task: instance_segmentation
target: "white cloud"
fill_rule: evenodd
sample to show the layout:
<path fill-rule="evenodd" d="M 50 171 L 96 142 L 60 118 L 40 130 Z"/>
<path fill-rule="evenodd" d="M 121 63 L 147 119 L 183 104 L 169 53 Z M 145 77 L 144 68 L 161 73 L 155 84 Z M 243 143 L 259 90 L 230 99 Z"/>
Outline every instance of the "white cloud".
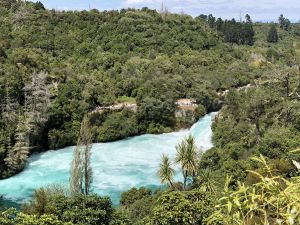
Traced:
<path fill-rule="evenodd" d="M 125 0 L 125 3 L 129 5 L 132 4 L 154 4 L 164 2 L 167 4 L 173 5 L 180 5 L 183 7 L 190 7 L 197 6 L 195 7 L 205 6 L 216 7 L 220 6 L 239 7 L 257 7 L 262 8 L 283 7 L 291 7 L 300 6 L 300 1 L 298 0 L 288 0 L 284 1 L 280 0 L 163 0 L 165 1 L 159 0 Z"/>
<path fill-rule="evenodd" d="M 227 18 L 233 18 L 231 17 L 239 18 L 240 11 L 244 14 L 249 13 L 254 20 L 277 20 L 278 16 L 282 13 L 287 17 L 295 21 L 300 20 L 300 0 L 84 0 L 41 0 L 48 8 L 71 9 L 76 9 L 80 10 L 82 9 L 97 8 L 101 10 L 106 10 L 133 7 L 140 8 L 145 6 L 152 8 L 160 9 L 162 1 L 163 1 L 165 6 L 172 12 L 181 12 L 183 11 L 188 14 L 195 16 L 202 14 L 212 14 L 218 17 Z"/>
<path fill-rule="evenodd" d="M 154 3 L 159 1 L 157 0 L 126 0 L 126 4 L 130 4 L 145 3 Z"/>
<path fill-rule="evenodd" d="M 253 15 L 255 19 L 260 20 L 271 19 L 276 19 L 279 14 L 283 13 L 295 20 L 300 19 L 299 10 L 300 12 L 300 0 L 234 0 L 163 0 L 164 4 L 168 7 L 169 10 L 175 12 L 184 11 L 187 13 L 194 15 L 198 15 L 202 13 L 206 14 L 211 13 L 215 15 L 228 18 L 231 17 L 238 17 L 240 10 L 244 14 L 249 12 Z M 123 7 L 141 7 L 146 6 L 159 9 L 162 2 L 162 0 L 123 0 Z"/>

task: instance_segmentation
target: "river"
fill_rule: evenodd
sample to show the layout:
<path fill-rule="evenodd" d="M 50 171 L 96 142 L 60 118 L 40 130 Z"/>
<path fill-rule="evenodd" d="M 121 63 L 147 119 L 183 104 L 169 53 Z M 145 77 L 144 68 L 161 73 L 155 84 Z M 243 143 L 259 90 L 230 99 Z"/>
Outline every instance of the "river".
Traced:
<path fill-rule="evenodd" d="M 140 187 L 145 186 L 153 189 L 161 187 L 157 175 L 157 171 L 162 154 L 167 154 L 172 161 L 175 157 L 176 151 L 175 146 L 184 138 L 191 133 L 196 139 L 197 146 L 204 151 L 212 147 L 211 139 L 212 135 L 211 125 L 216 113 L 210 113 L 201 119 L 189 129 L 171 133 L 156 135 L 151 135 L 147 134 L 109 143 L 102 143 L 94 144 L 92 149 L 93 187 L 93 192 L 102 195 L 107 195 L 111 197 L 113 204 L 118 205 L 121 193 L 133 187 Z M 60 150 L 51 150 L 43 153 L 31 155 L 23 172 L 8 179 L 0 181 L 0 194 L 13 202 L 21 203 L 30 200 L 35 189 L 52 184 L 60 184 L 68 186 L 70 166 L 74 147 L 68 147 Z M 177 171 L 176 180 L 181 182 L 181 177 L 177 166 Z"/>

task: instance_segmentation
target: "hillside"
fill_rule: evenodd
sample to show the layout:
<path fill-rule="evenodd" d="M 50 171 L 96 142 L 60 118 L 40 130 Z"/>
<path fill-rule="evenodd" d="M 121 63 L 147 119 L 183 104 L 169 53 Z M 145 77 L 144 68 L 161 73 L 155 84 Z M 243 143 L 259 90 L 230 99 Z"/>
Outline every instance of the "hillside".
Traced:
<path fill-rule="evenodd" d="M 245 51 L 236 46 L 223 43 L 222 34 L 217 31 L 202 17 L 194 18 L 187 15 L 161 14 L 149 9 L 100 12 L 96 10 L 77 12 L 59 12 L 52 10 L 45 10 L 41 4 L 10 2 L 2 1 L 5 7 L 1 7 L 1 87 L 0 91 L 2 102 L 0 147 L 2 146 L 0 161 L 14 157 L 14 152 L 9 158 L 9 149 L 18 142 L 18 134 L 28 139 L 20 142 L 26 142 L 31 151 L 57 148 L 76 144 L 81 121 L 84 115 L 100 107 L 116 104 L 120 98 L 134 98 L 138 106 L 136 113 L 126 111 L 113 113 L 107 112 L 92 117 L 95 133 L 94 141 L 109 141 L 143 133 L 157 133 L 169 131 L 175 128 L 192 124 L 198 116 L 207 111 L 213 111 L 220 108 L 220 100 L 217 94 L 218 91 L 245 85 L 259 75 L 260 68 L 253 68 L 249 63 L 252 47 Z M 200 107 L 197 115 L 190 118 L 179 120 L 175 118 L 175 101 L 181 98 L 194 98 Z M 7 162 L 14 172 L 22 169 L 24 160 L 27 156 L 25 151 L 19 162 Z M 127 124 L 121 125 L 125 119 Z M 114 132 L 121 129 L 123 132 Z M 0 171 L 7 170 L 1 167 Z"/>
<path fill-rule="evenodd" d="M 0 0 L 0 179 L 10 177 L 22 171 L 30 154 L 75 145 L 74 158 L 71 165 L 70 189 L 66 190 L 59 186 L 47 187 L 36 190 L 32 201 L 24 205 L 20 214 L 12 210 L 0 212 L 0 223 L 24 225 L 25 221 L 36 221 L 28 224 L 66 225 L 105 224 L 191 225 L 200 224 L 300 224 L 299 185 L 299 151 L 300 129 L 300 25 L 292 23 L 281 15 L 278 24 L 254 23 L 248 14 L 242 22 L 203 15 L 194 18 L 184 14 L 173 14 L 166 11 L 160 12 L 146 8 L 140 9 L 123 9 L 119 11 L 59 11 L 45 9 L 42 3 Z M 91 194 L 92 172 L 88 165 L 92 157 L 91 152 L 92 143 L 114 141 L 141 134 L 156 134 L 173 131 L 190 126 L 207 113 L 219 111 L 213 123 L 213 147 L 204 153 L 198 149 L 192 136 L 188 136 L 176 146 L 176 157 L 173 162 L 164 154 L 157 173 L 163 186 L 162 190 L 155 191 L 145 188 L 134 188 L 122 194 L 119 208 L 114 208 L 110 198 Z M 179 168 L 183 182 L 174 183 L 175 165 Z"/>

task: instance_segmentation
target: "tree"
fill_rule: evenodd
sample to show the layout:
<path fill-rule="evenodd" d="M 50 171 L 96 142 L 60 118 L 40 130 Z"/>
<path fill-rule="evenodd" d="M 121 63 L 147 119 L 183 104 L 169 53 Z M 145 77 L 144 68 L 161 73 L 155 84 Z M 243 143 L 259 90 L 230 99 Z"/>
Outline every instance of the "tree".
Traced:
<path fill-rule="evenodd" d="M 279 21 L 279 25 L 281 29 L 286 30 L 286 31 L 290 29 L 291 22 L 290 21 L 290 20 L 284 17 L 283 14 L 281 14 L 278 20 Z"/>
<path fill-rule="evenodd" d="M 87 116 L 85 116 L 81 124 L 80 134 L 77 145 L 74 151 L 74 155 L 71 167 L 70 189 L 72 194 L 76 194 L 80 193 L 85 195 L 89 195 L 91 190 L 92 179 L 91 156 L 91 152 L 93 136 L 90 128 L 90 124 L 89 120 Z"/>
<path fill-rule="evenodd" d="M 246 23 L 252 23 L 252 22 L 251 18 L 249 14 L 247 14 L 245 15 Z"/>
<path fill-rule="evenodd" d="M 0 0 L 0 7 L 4 7 L 5 8 L 10 9 L 13 4 L 16 3 L 16 0 Z"/>
<path fill-rule="evenodd" d="M 171 126 L 174 124 L 174 120 L 175 110 L 174 103 L 173 101 L 169 99 L 167 100 L 163 100 L 151 97 L 146 97 L 140 102 L 138 102 L 138 110 L 137 115 L 139 122 L 144 124 L 147 125 L 151 124 L 151 123 L 156 125 L 159 124 L 166 126 Z"/>
<path fill-rule="evenodd" d="M 270 29 L 268 33 L 267 40 L 267 41 L 271 43 L 275 43 L 278 42 L 278 35 L 277 30 L 275 25 L 273 24 Z"/>
<path fill-rule="evenodd" d="M 161 3 L 160 15 L 161 14 L 163 20 L 165 20 L 167 16 L 169 13 L 167 6 L 166 7 L 163 0 Z"/>
<path fill-rule="evenodd" d="M 81 150 L 79 146 L 76 146 L 73 153 L 73 158 L 71 166 L 70 181 L 70 192 L 74 195 L 81 193 L 82 193 L 82 167 L 81 162 L 82 164 L 81 154 Z"/>
<path fill-rule="evenodd" d="M 274 176 L 273 172 L 271 168 L 264 157 L 260 156 L 252 159 L 262 165 L 263 170 L 267 172 L 267 176 L 255 171 L 249 171 L 258 178 L 259 182 L 252 186 L 248 186 L 243 183 L 239 183 L 237 187 L 233 190 L 228 186 L 232 180 L 228 177 L 221 197 L 215 207 L 214 213 L 209 217 L 208 224 L 235 224 L 284 224 L 286 225 L 299 224 L 300 220 L 300 216 L 299 212 L 300 208 L 300 196 L 299 192 L 300 188 L 300 177 L 294 177 L 294 179 L 288 180 L 280 176 Z"/>
<path fill-rule="evenodd" d="M 45 140 L 43 139 L 43 135 L 41 134 L 44 130 L 49 118 L 49 114 L 48 112 L 51 106 L 51 100 L 50 85 L 47 84 L 47 75 L 44 71 L 39 73 L 32 73 L 30 82 L 26 83 L 23 89 L 24 97 L 24 105 L 23 107 L 25 116 L 27 121 L 30 126 L 30 134 L 29 132 L 30 140 L 30 145 L 39 148 L 43 148 L 47 145 Z"/>
<path fill-rule="evenodd" d="M 12 148 L 13 142 L 13 136 L 15 132 L 15 124 L 18 124 L 18 116 L 17 111 L 18 105 L 15 99 L 12 98 L 10 93 L 13 91 L 9 89 L 8 85 L 6 80 L 5 82 L 5 93 L 1 103 L 1 112 L 2 120 L 3 124 L 5 127 L 1 133 L 2 133 L 0 148 L 0 158 L 2 162 L 7 166 L 7 163 L 11 166 L 12 166 L 13 162 L 15 159 L 13 159 L 14 155 Z M 11 168 L 10 169 L 9 168 L 11 174 L 5 174 L 5 176 L 9 175 L 14 174 L 15 171 Z M 6 169 L 3 164 L 2 170 L 1 168 L 0 174 L 5 169 Z M 6 158 L 7 162 L 5 163 L 2 160 Z"/>
<path fill-rule="evenodd" d="M 72 223 L 63 222 L 56 217 L 57 216 L 49 215 L 41 215 L 43 216 L 39 217 L 36 215 L 29 215 L 22 213 L 16 211 L 18 210 L 12 209 L 8 209 L 8 210 L 1 212 L 0 213 L 0 224 L 11 225 L 61 225 L 72 225 Z"/>
<path fill-rule="evenodd" d="M 79 194 L 80 195 L 72 195 L 70 196 L 66 193 L 60 188 L 55 187 L 54 190 L 51 186 L 50 188 L 38 190 L 37 192 L 42 192 L 38 195 L 34 194 L 34 199 L 28 204 L 23 208 L 23 214 L 33 216 L 37 218 L 44 215 L 51 215 L 57 217 L 58 220 L 62 221 L 67 224 L 86 225 L 86 224 L 93 225 L 109 225 L 114 219 L 114 214 L 115 210 L 112 206 L 112 203 L 109 197 L 101 197 L 94 194 L 87 196 Z M 13 223 L 19 225 L 31 225 L 31 223 Z M 33 225 L 39 225 L 44 223 L 33 223 Z M 41 216 L 38 214 L 42 212 Z M 120 225 L 125 223 L 119 223 Z"/>
<path fill-rule="evenodd" d="M 42 2 L 38 1 L 34 4 L 35 11 L 36 10 L 45 10 L 45 8 Z"/>
<path fill-rule="evenodd" d="M 14 13 L 12 18 L 13 24 L 14 29 L 20 29 L 25 23 L 25 22 L 30 16 L 33 12 L 33 8 L 30 7 L 25 4 L 21 4 L 17 9 L 15 13 Z"/>
<path fill-rule="evenodd" d="M 160 167 L 158 173 L 160 180 L 162 184 L 167 184 L 171 187 L 173 187 L 173 179 L 175 172 L 175 171 L 171 166 L 171 164 L 169 158 L 165 155 L 162 156 L 162 161 L 160 165 Z"/>
<path fill-rule="evenodd" d="M 122 192 L 120 201 L 121 207 L 120 207 L 122 211 L 125 211 L 128 216 L 133 224 L 145 224 L 143 223 L 136 223 L 136 222 L 141 220 L 150 215 L 152 210 L 155 199 L 151 190 L 143 187 L 142 187 L 138 189 L 137 188 L 133 188 L 127 191 L 128 192 Z"/>
<path fill-rule="evenodd" d="M 253 27 L 251 18 L 249 14 L 246 14 L 245 19 L 246 17 L 246 22 L 247 23 L 243 24 L 244 28 L 244 40 L 241 42 L 245 42 L 245 44 L 252 45 L 254 44 L 254 39 L 255 33 Z"/>
<path fill-rule="evenodd" d="M 264 115 L 266 107 L 268 103 L 268 96 L 266 92 L 264 90 L 260 89 L 255 89 L 257 90 L 251 91 L 251 98 L 247 104 L 246 108 L 245 106 L 246 112 L 246 116 L 249 121 L 253 124 L 255 125 L 256 143 L 259 144 L 261 139 L 261 117 Z"/>
<path fill-rule="evenodd" d="M 137 119 L 135 113 L 127 109 L 124 109 L 120 112 L 114 112 L 107 116 L 106 116 L 105 120 L 98 131 L 97 140 L 101 142 L 112 141 L 118 140 L 123 138 L 133 136 L 137 134 L 138 134 L 138 124 Z"/>
<path fill-rule="evenodd" d="M 271 88 L 273 86 L 272 85 L 280 83 L 280 85 L 276 85 L 278 91 L 276 92 L 281 93 L 281 97 L 277 96 L 278 100 L 278 106 L 282 105 L 282 110 L 281 114 L 285 115 L 284 116 L 285 126 L 286 126 L 293 120 L 291 120 L 293 113 L 291 113 L 297 111 L 297 108 L 298 102 L 294 101 L 292 101 L 295 96 L 298 89 L 300 85 L 299 78 L 300 78 L 299 69 L 298 67 L 286 68 L 278 67 L 273 69 L 270 73 L 268 73 L 266 77 L 269 79 L 269 84 Z"/>
<path fill-rule="evenodd" d="M 91 166 L 91 152 L 93 136 L 91 131 L 89 122 L 87 117 L 85 117 L 83 121 L 82 128 L 82 130 L 80 132 L 81 141 L 84 147 L 83 156 L 83 168 L 84 180 L 83 184 L 84 188 L 84 194 L 87 195 L 90 193 L 91 189 L 92 180 L 93 174 Z"/>
<path fill-rule="evenodd" d="M 188 225 L 205 224 L 208 217 L 213 213 L 214 209 L 214 197 L 210 194 L 197 189 L 189 191 L 183 192 L 177 191 L 164 193 L 159 197 L 153 210 L 152 223 L 150 224 L 157 225 L 170 225 L 168 224 L 177 225 Z"/>
<path fill-rule="evenodd" d="M 245 17 L 246 21 L 244 22 L 238 22 L 234 19 L 230 20 L 225 20 L 224 22 L 222 31 L 226 42 L 235 43 L 240 45 L 242 44 L 253 45 L 255 40 L 254 38 L 255 34 L 251 18 L 249 14 L 248 13 Z M 222 20 L 218 21 L 217 21 L 219 25 Z"/>
<path fill-rule="evenodd" d="M 152 192 L 151 190 L 144 187 L 142 187 L 138 189 L 137 188 L 133 188 L 127 191 L 122 193 L 121 195 L 120 204 L 123 206 L 128 206 L 132 204 L 138 200 L 140 200 L 144 198 L 147 198 L 152 196 Z"/>
<path fill-rule="evenodd" d="M 1 107 L 2 117 L 6 126 L 10 127 L 11 125 L 11 124 L 15 123 L 18 118 L 16 111 L 17 111 L 18 105 L 17 101 L 11 97 L 11 93 L 14 91 L 9 88 L 9 86 L 7 80 L 5 80 L 5 94 L 3 100 L 2 98 Z"/>
<path fill-rule="evenodd" d="M 195 177 L 197 172 L 198 167 L 197 154 L 197 148 L 195 144 L 195 140 L 193 136 L 191 135 L 190 135 L 178 145 L 176 146 L 177 152 L 175 161 L 176 163 L 181 165 L 183 177 L 184 179 L 184 190 L 186 190 L 186 186 L 188 178 L 191 177 Z"/>
<path fill-rule="evenodd" d="M 216 18 L 211 14 L 209 14 L 208 17 L 207 21 L 210 27 L 210 28 L 214 28 L 216 20 Z"/>
<path fill-rule="evenodd" d="M 8 151 L 6 158 L 4 160 L 7 167 L 9 173 L 14 173 L 14 172 L 22 170 L 27 160 L 28 156 L 30 152 L 29 139 L 29 132 L 30 128 L 28 124 L 28 122 L 25 117 L 20 115 L 18 121 L 17 127 L 15 135 L 15 143 L 12 148 L 9 148 Z"/>
<path fill-rule="evenodd" d="M 216 189 L 217 183 L 212 176 L 212 174 L 210 170 L 206 169 L 201 169 L 203 170 L 200 170 L 195 180 L 194 181 L 193 186 L 199 187 L 199 188 L 205 192 L 210 192 L 208 193 L 216 194 Z"/>
<path fill-rule="evenodd" d="M 218 18 L 216 22 L 216 28 L 218 31 L 222 31 L 224 22 L 223 21 L 221 18 Z"/>
<path fill-rule="evenodd" d="M 27 83 L 23 89 L 25 98 L 25 105 L 24 107 L 26 111 L 27 116 L 29 117 L 32 122 L 34 126 L 33 129 L 35 129 L 39 126 L 43 125 L 47 122 L 48 116 L 47 111 L 51 105 L 51 99 L 50 101 L 51 95 L 49 90 L 49 86 L 46 81 L 47 79 L 47 74 L 43 72 L 39 72 L 41 73 L 36 73 L 32 74 L 31 78 L 31 82 Z"/>

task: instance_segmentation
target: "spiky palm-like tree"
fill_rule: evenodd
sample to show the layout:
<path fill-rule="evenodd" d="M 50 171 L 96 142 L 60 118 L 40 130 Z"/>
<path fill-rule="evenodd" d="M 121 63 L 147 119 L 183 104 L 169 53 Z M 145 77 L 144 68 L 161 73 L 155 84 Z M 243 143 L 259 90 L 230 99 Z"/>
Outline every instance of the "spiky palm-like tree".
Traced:
<path fill-rule="evenodd" d="M 218 183 L 218 182 L 215 181 L 212 176 L 211 171 L 207 169 L 202 169 L 204 170 L 200 170 L 196 179 L 196 183 L 203 191 L 211 193 L 216 194 L 216 187 Z"/>
<path fill-rule="evenodd" d="M 175 170 L 171 167 L 171 163 L 168 157 L 169 156 L 163 155 L 162 154 L 162 158 L 160 166 L 158 173 L 159 177 L 162 184 L 166 184 L 170 186 L 171 187 L 173 187 L 173 179 L 175 172 Z"/>
<path fill-rule="evenodd" d="M 176 145 L 177 153 L 175 161 L 176 163 L 181 165 L 184 181 L 184 190 L 186 190 L 186 186 L 187 180 L 190 177 L 195 177 L 197 172 L 198 167 L 197 154 L 197 145 L 196 147 L 194 136 L 190 135 L 185 139 L 177 146 Z"/>

